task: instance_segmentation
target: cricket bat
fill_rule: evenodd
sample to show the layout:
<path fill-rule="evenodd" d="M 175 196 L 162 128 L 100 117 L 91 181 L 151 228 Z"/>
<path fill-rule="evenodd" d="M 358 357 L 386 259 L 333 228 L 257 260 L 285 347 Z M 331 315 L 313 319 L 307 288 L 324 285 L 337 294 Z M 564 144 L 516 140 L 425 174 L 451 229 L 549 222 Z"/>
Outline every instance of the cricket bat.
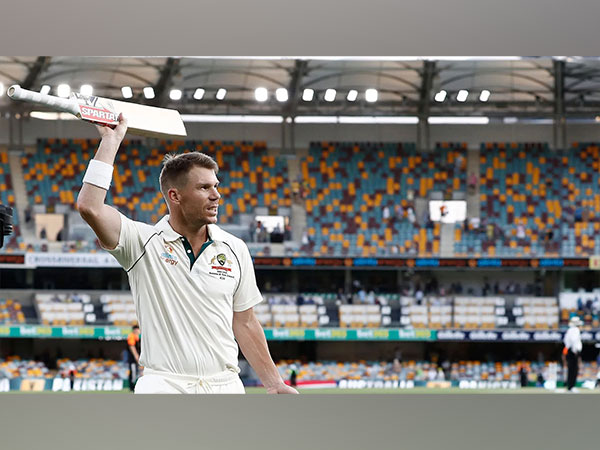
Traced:
<path fill-rule="evenodd" d="M 160 138 L 179 138 L 187 136 L 184 124 L 178 111 L 171 109 L 161 108 L 93 96 L 88 96 L 72 92 L 70 98 L 62 98 L 23 89 L 18 85 L 11 85 L 7 91 L 7 95 L 13 99 L 47 106 L 55 111 L 71 113 L 79 119 L 99 125 L 108 126 L 114 128 L 118 123 L 118 117 L 121 112 L 128 121 L 128 132 L 137 135 Z"/>

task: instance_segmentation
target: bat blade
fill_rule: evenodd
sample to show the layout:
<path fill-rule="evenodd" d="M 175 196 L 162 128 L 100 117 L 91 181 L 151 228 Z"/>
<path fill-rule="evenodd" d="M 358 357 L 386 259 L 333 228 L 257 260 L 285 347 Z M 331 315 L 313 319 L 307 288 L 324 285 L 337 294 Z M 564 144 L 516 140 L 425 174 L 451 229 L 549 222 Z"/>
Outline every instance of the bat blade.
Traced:
<path fill-rule="evenodd" d="M 181 138 L 187 136 L 185 126 L 178 111 L 173 109 L 161 108 L 127 102 L 112 100 L 116 113 L 122 113 L 128 122 L 128 128 L 132 133 L 144 136 L 162 138 Z"/>
<path fill-rule="evenodd" d="M 113 127 L 118 124 L 118 117 L 121 112 L 128 121 L 128 132 L 144 136 L 162 138 L 178 138 L 187 136 L 184 123 L 178 111 L 171 109 L 156 107 L 92 96 L 86 96 L 79 94 L 73 94 L 73 98 L 78 102 L 80 110 L 79 115 L 81 119 L 94 123 Z"/>

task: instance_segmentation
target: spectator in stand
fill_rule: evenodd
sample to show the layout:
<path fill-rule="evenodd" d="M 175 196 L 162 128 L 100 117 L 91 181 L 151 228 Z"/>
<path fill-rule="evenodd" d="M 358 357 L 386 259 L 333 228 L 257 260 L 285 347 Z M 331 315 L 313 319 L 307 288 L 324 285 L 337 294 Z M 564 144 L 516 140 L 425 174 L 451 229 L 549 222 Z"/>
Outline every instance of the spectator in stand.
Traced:
<path fill-rule="evenodd" d="M 523 361 L 520 366 L 519 372 L 520 382 L 521 387 L 523 388 L 527 387 L 528 383 L 528 373 L 527 371 L 525 362 Z"/>
<path fill-rule="evenodd" d="M 414 211 L 412 207 L 409 207 L 407 212 L 407 216 L 408 220 L 412 225 L 416 225 L 416 217 Z"/>
<path fill-rule="evenodd" d="M 476 172 L 471 172 L 468 179 L 468 186 L 469 194 L 474 194 L 476 190 L 478 182 L 478 176 L 474 173 Z"/>
<path fill-rule="evenodd" d="M 417 285 L 414 296 L 415 296 L 415 300 L 417 304 L 418 305 L 422 305 L 422 304 L 424 297 L 424 293 L 421 288 L 420 284 L 418 285 Z"/>
<path fill-rule="evenodd" d="M 290 224 L 288 223 L 284 228 L 284 241 L 291 241 L 292 239 L 292 228 Z"/>
<path fill-rule="evenodd" d="M 493 224 L 487 224 L 486 229 L 486 236 L 488 240 L 493 240 L 494 238 L 495 231 L 494 226 Z"/>
<path fill-rule="evenodd" d="M 391 221 L 390 220 L 391 215 L 390 210 L 388 206 L 385 206 L 382 211 L 382 214 L 383 222 L 387 224 Z"/>
<path fill-rule="evenodd" d="M 518 239 L 525 239 L 526 235 L 526 233 L 524 225 L 521 223 L 520 222 L 517 226 L 517 235 L 516 235 Z"/>
<path fill-rule="evenodd" d="M 367 295 L 365 289 L 361 288 L 358 292 L 357 294 L 358 296 L 358 302 L 361 304 L 365 304 L 366 302 L 366 297 Z"/>
<path fill-rule="evenodd" d="M 261 221 L 257 221 L 256 224 L 254 231 L 254 237 L 253 242 L 260 242 L 260 237 L 263 226 Z"/>
<path fill-rule="evenodd" d="M 484 278 L 484 285 L 482 289 L 482 296 L 486 297 L 490 292 L 491 291 L 491 287 L 489 281 L 486 276 L 486 278 Z"/>
<path fill-rule="evenodd" d="M 252 242 L 256 242 L 257 232 L 256 234 L 257 226 L 256 221 L 252 220 L 249 225 L 249 231 L 250 241 Z"/>
<path fill-rule="evenodd" d="M 376 299 L 375 292 L 372 290 L 370 290 L 366 298 L 366 303 L 372 305 L 373 305 L 376 303 Z"/>

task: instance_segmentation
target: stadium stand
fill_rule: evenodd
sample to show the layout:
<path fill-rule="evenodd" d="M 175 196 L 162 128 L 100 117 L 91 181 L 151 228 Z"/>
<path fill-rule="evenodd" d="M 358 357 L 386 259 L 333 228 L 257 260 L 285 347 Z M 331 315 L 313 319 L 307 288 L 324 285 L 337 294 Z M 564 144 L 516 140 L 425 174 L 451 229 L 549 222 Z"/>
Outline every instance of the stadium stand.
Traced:
<path fill-rule="evenodd" d="M 291 206 L 291 195 L 287 174 L 287 163 L 285 158 L 277 157 L 268 154 L 265 144 L 260 142 L 183 141 L 163 141 L 151 149 L 138 140 L 125 140 L 119 153 L 111 189 L 107 195 L 107 202 L 114 205 L 134 219 L 150 223 L 156 223 L 167 211 L 162 195 L 158 190 L 158 180 L 164 155 L 168 153 L 181 153 L 185 151 L 196 150 L 210 155 L 218 162 L 220 169 L 221 192 L 227 199 L 220 211 L 220 224 L 239 223 L 239 214 L 252 213 L 255 207 L 275 208 Z M 82 161 L 90 160 L 98 144 L 98 140 L 66 139 L 38 140 L 36 152 L 21 159 L 28 197 L 34 205 L 43 205 L 50 210 L 59 204 L 65 204 L 74 209 L 86 165 Z M 72 250 L 90 251 L 89 244 Z"/>
<path fill-rule="evenodd" d="M 341 327 L 351 327 L 353 328 L 391 326 L 391 308 L 388 306 L 381 306 L 376 304 L 362 305 L 339 305 L 339 322 Z"/>
<path fill-rule="evenodd" d="M 4 378 L 39 378 L 48 377 L 52 374 L 43 362 L 26 359 L 22 360 L 19 356 L 13 355 L 15 356 L 9 356 L 5 359 L 0 359 L 0 375 Z"/>
<path fill-rule="evenodd" d="M 254 307 L 256 315 L 263 326 L 272 327 L 295 327 L 312 328 L 320 326 L 326 326 L 331 322 L 324 306 L 313 303 L 309 304 L 296 305 L 295 301 L 298 295 L 288 294 L 270 294 L 267 301 Z"/>
<path fill-rule="evenodd" d="M 517 297 L 514 302 L 514 306 L 512 310 L 515 320 L 516 325 L 528 329 L 557 329 L 559 324 L 559 311 L 557 299 L 553 297 Z"/>
<path fill-rule="evenodd" d="M 523 363 L 529 375 L 531 381 L 535 381 L 536 375 L 541 373 L 545 380 L 549 379 L 551 366 L 557 371 L 557 379 L 561 379 L 564 375 L 562 365 L 555 361 L 547 361 L 543 363 L 535 361 L 505 361 L 499 362 L 469 361 L 445 362 L 439 365 L 433 362 L 421 361 L 403 361 L 397 363 L 377 361 L 340 362 L 326 361 L 302 363 L 298 360 L 283 360 L 276 363 L 280 373 L 285 380 L 292 365 L 297 368 L 297 378 L 298 382 L 307 381 L 339 381 L 343 379 L 354 380 L 391 380 L 434 381 L 460 381 L 467 380 L 484 381 L 520 381 L 519 369 Z M 585 362 L 580 371 L 580 380 L 595 380 L 598 368 L 597 362 Z"/>
<path fill-rule="evenodd" d="M 86 323 L 85 318 L 84 306 L 90 304 L 90 296 L 86 294 L 42 294 L 40 293 L 35 295 L 35 302 L 42 324 L 47 325 L 83 325 Z"/>
<path fill-rule="evenodd" d="M 126 379 L 128 374 L 127 364 L 122 361 L 108 360 L 96 358 L 90 359 L 81 359 L 73 361 L 65 358 L 57 360 L 58 374 L 67 374 L 72 369 L 74 369 L 76 378 L 114 379 Z"/>
<path fill-rule="evenodd" d="M 100 302 L 102 305 L 102 312 L 105 316 L 108 323 L 119 326 L 137 325 L 137 317 L 135 311 L 135 306 L 133 302 L 133 298 L 131 294 L 127 293 L 128 294 L 105 294 L 100 296 Z"/>
<path fill-rule="evenodd" d="M 595 212 L 600 205 L 600 197 L 594 188 L 598 181 L 597 169 L 600 165 L 598 144 L 588 143 L 574 143 L 570 150 L 550 150 L 547 143 L 486 143 L 481 145 L 480 156 L 480 196 L 482 221 L 480 227 L 456 225 L 455 236 L 455 251 L 456 255 L 521 257 L 528 256 L 588 256 L 600 252 L 600 242 L 596 243 L 594 237 L 600 229 L 600 222 Z"/>
<path fill-rule="evenodd" d="M 25 247 L 21 236 L 18 215 L 16 212 L 16 201 L 13 187 L 8 158 L 8 153 L 4 150 L 0 150 L 0 204 L 13 208 L 13 231 L 12 235 L 5 237 L 3 251 L 9 252 L 13 252 L 17 250 L 21 250 Z"/>
<path fill-rule="evenodd" d="M 17 301 L 9 299 L 0 298 L 0 324 L 21 324 L 26 323 L 26 318 L 21 304 Z"/>
<path fill-rule="evenodd" d="M 418 153 L 413 143 L 323 142 L 311 144 L 306 158 L 300 158 L 300 178 L 290 183 L 286 158 L 271 155 L 263 142 L 191 141 L 163 141 L 151 148 L 141 141 L 130 140 L 123 143 L 108 200 L 136 220 L 155 222 L 167 211 L 162 196 L 155 187 L 165 153 L 198 150 L 213 156 L 220 165 L 221 191 L 226 199 L 220 212 L 220 223 L 239 224 L 241 214 L 251 214 L 258 207 L 274 210 L 283 207 L 291 207 L 293 184 L 304 186 L 303 201 L 307 216 L 306 228 L 308 240 L 293 254 L 371 256 L 434 256 L 440 253 L 441 225 L 416 216 L 414 198 L 429 198 L 434 192 L 446 199 L 466 191 L 466 143 L 438 143 L 432 152 Z M 600 253 L 600 242 L 593 237 L 600 231 L 600 195 L 595 187 L 600 180 L 596 168 L 600 167 L 599 144 L 576 143 L 566 151 L 550 150 L 546 143 L 483 143 L 480 150 L 480 224 L 455 224 L 454 256 L 586 256 Z M 51 212 L 58 205 L 67 205 L 73 210 L 87 159 L 91 158 L 99 141 L 79 139 L 40 139 L 34 152 L 23 157 L 21 161 L 30 206 L 37 205 Z M 1 202 L 14 206 L 15 200 L 6 151 L 0 154 Z M 47 251 L 44 242 L 23 243 L 15 214 L 15 232 L 8 240 L 6 250 Z M 94 252 L 100 250 L 96 242 L 64 242 L 63 252 Z M 252 247 L 253 254 L 268 255 L 268 248 Z"/>
<path fill-rule="evenodd" d="M 440 253 L 440 227 L 437 223 L 427 227 L 418 225 L 420 218 L 408 221 L 408 209 L 415 207 L 406 194 L 411 190 L 415 196 L 426 197 L 431 191 L 439 191 L 446 194 L 465 189 L 466 177 L 464 166 L 466 145 L 456 148 L 450 144 L 442 144 L 432 153 L 418 154 L 413 143 L 362 143 L 322 142 L 310 144 L 309 155 L 301 164 L 303 183 L 309 187 L 305 202 L 308 232 L 311 239 L 310 245 L 303 246 L 303 251 L 317 255 L 350 254 L 369 256 L 388 253 L 390 242 L 399 243 L 398 253 L 403 254 L 435 255 Z"/>

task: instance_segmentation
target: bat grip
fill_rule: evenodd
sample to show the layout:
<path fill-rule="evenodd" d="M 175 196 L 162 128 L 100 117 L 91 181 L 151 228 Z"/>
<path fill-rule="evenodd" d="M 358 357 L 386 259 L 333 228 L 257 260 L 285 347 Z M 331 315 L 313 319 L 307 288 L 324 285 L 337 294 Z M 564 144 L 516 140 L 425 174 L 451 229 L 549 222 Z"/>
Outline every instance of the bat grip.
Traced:
<path fill-rule="evenodd" d="M 15 100 L 19 100 L 31 103 L 45 105 L 57 111 L 70 113 L 76 116 L 79 116 L 79 106 L 74 100 L 61 98 L 24 89 L 23 89 L 18 85 L 11 85 L 7 91 L 7 96 Z"/>

